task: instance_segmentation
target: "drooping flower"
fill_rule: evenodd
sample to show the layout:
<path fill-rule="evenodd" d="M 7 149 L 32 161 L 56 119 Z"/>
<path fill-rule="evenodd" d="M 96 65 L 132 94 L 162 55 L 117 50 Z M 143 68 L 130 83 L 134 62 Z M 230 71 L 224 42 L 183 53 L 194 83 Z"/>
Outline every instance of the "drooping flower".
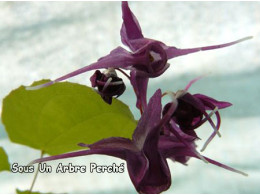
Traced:
<path fill-rule="evenodd" d="M 137 101 L 136 105 L 141 111 L 145 109 L 147 105 L 146 101 L 147 87 L 149 78 L 158 77 L 169 67 L 167 60 L 180 56 L 196 52 L 222 48 L 253 38 L 251 37 L 246 37 L 233 42 L 217 45 L 186 49 L 181 49 L 167 45 L 159 41 L 143 37 L 141 28 L 136 18 L 130 9 L 127 2 L 122 2 L 122 12 L 123 24 L 120 32 L 122 43 L 128 46 L 132 50 L 130 52 L 120 47 L 118 47 L 110 52 L 107 56 L 101 58 L 96 62 L 54 80 L 48 83 L 42 85 L 31 87 L 27 87 L 27 89 L 38 89 L 69 78 L 85 72 L 92 70 L 113 68 L 118 69 L 130 70 L 130 81 L 133 87 L 137 97 Z"/>
<path fill-rule="evenodd" d="M 190 157 L 194 157 L 234 172 L 246 175 L 242 172 L 227 166 L 204 156 L 203 156 L 196 151 L 196 146 L 193 138 L 188 135 L 184 135 L 186 142 L 185 144 L 177 138 L 174 134 L 165 135 L 161 135 L 162 130 L 166 127 L 169 122 L 175 122 L 171 120 L 171 118 L 178 105 L 173 103 L 161 117 L 162 110 L 161 99 L 162 96 L 161 91 L 159 88 L 151 98 L 139 121 L 131 139 L 119 137 L 113 137 L 104 139 L 92 144 L 79 144 L 80 146 L 90 148 L 87 150 L 79 151 L 38 159 L 30 163 L 31 164 L 55 160 L 75 157 L 96 154 L 108 155 L 122 159 L 126 161 L 129 175 L 132 182 L 139 193 L 160 193 L 168 189 L 171 184 L 171 174 L 166 159 L 169 158 L 172 160 L 185 164 Z"/>
<path fill-rule="evenodd" d="M 172 94 L 174 97 L 174 101 L 165 105 L 163 109 L 163 114 L 166 113 L 169 108 L 172 104 L 176 104 L 176 108 L 175 112 L 171 115 L 171 121 L 168 125 L 167 131 L 169 131 L 173 133 L 185 142 L 185 140 L 194 140 L 198 138 L 197 134 L 196 134 L 195 130 L 203 124 L 208 121 L 214 130 L 214 131 L 209 138 L 205 143 L 201 151 L 205 150 L 206 147 L 214 137 L 217 133 L 220 136 L 219 130 L 221 121 L 221 118 L 218 110 L 226 108 L 232 105 L 231 103 L 223 101 L 218 101 L 212 98 L 202 94 L 189 94 L 188 90 L 194 82 L 195 82 L 202 77 L 198 77 L 190 82 L 185 88 L 184 90 L 180 90 Z M 217 125 L 212 121 L 211 116 L 215 114 L 217 121 Z M 211 111 L 208 115 L 207 111 Z"/>
<path fill-rule="evenodd" d="M 180 90 L 175 93 L 169 92 L 163 94 L 163 96 L 168 93 L 172 98 L 172 102 L 165 105 L 162 112 L 163 116 L 169 114 L 168 110 L 174 106 L 175 110 L 171 116 L 171 118 L 168 123 L 165 124 L 162 130 L 158 145 L 160 152 L 164 157 L 172 160 L 186 165 L 188 161 L 191 157 L 197 158 L 207 163 L 210 163 L 228 170 L 234 172 L 247 176 L 247 174 L 243 172 L 223 164 L 204 156 L 197 151 L 195 142 L 198 138 L 197 134 L 195 133 L 195 129 L 199 127 L 207 121 L 210 123 L 214 130 L 214 131 L 209 138 L 205 143 L 201 151 L 205 150 L 206 147 L 218 132 L 219 131 L 221 119 L 218 110 L 223 109 L 232 105 L 231 103 L 222 101 L 218 101 L 212 98 L 205 95 L 200 94 L 196 94 L 192 95 L 188 91 L 192 84 L 201 78 L 201 76 L 189 82 L 189 83 L 184 90 Z M 217 125 L 215 125 L 211 118 L 214 113 L 217 119 Z M 205 111 L 211 111 L 210 115 Z"/>
<path fill-rule="evenodd" d="M 98 91 L 104 101 L 111 105 L 112 101 L 112 97 L 117 96 L 115 97 L 120 97 L 118 96 L 122 95 L 126 88 L 124 83 L 122 79 L 118 77 L 114 69 L 108 69 L 108 70 L 103 73 L 102 73 L 98 70 L 97 69 L 93 75 L 92 75 L 90 79 L 92 87 L 97 87 L 98 89 Z"/>
<path fill-rule="evenodd" d="M 119 137 L 113 137 L 102 140 L 90 145 L 84 144 L 79 144 L 89 148 L 89 150 L 80 151 L 39 159 L 32 162 L 33 163 L 38 163 L 47 161 L 93 154 L 102 154 L 120 158 L 126 161 L 129 175 L 136 189 L 140 193 L 159 193 L 168 189 L 171 184 L 171 177 L 168 165 L 166 160 L 159 151 L 158 144 L 160 136 L 160 132 L 164 124 L 165 124 L 169 121 L 170 117 L 174 110 L 174 105 L 170 108 L 163 118 L 161 118 L 162 105 L 161 104 L 161 91 L 157 90 L 150 100 L 146 110 L 141 117 L 132 137 L 132 140 Z"/>

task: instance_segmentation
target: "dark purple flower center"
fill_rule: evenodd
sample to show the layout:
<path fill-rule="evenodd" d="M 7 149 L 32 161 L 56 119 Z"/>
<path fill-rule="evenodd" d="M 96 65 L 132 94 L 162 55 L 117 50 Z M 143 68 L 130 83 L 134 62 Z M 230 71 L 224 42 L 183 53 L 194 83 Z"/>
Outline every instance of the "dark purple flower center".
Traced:
<path fill-rule="evenodd" d="M 93 75 L 92 75 L 90 79 L 92 86 L 93 87 L 97 87 L 99 93 L 103 99 L 103 100 L 109 104 L 113 103 L 112 102 L 112 97 L 117 96 L 115 97 L 120 97 L 118 96 L 122 95 L 126 88 L 124 83 L 122 79 L 117 76 L 114 70 L 109 70 L 105 73 L 102 73 L 98 70 L 97 69 Z"/>
<path fill-rule="evenodd" d="M 176 123 L 179 124 L 179 125 L 181 129 L 185 129 L 189 130 L 190 128 L 196 124 L 202 119 L 203 115 L 199 110 L 192 105 L 183 101 L 184 100 L 179 99 L 178 102 L 178 107 L 176 111 L 174 112 L 173 117 L 177 118 L 176 119 Z"/>
<path fill-rule="evenodd" d="M 178 106 L 174 113 L 171 116 L 174 121 L 179 127 L 182 131 L 188 134 L 193 135 L 195 135 L 194 134 L 193 130 L 199 126 L 198 124 L 200 123 L 203 117 L 203 113 L 201 111 L 191 104 L 184 101 L 180 98 L 178 98 Z M 165 115 L 165 114 L 171 105 L 173 103 L 170 103 L 166 104 L 163 110 L 163 115 Z"/>
<path fill-rule="evenodd" d="M 151 78 L 160 76 L 169 66 L 167 63 L 167 55 L 165 51 L 161 46 L 160 43 L 155 42 L 151 42 L 138 51 L 135 55 L 138 57 L 139 56 L 143 56 L 144 58 L 143 62 L 138 64 L 133 65 L 133 66 L 137 71 L 140 76 L 143 76 Z"/>

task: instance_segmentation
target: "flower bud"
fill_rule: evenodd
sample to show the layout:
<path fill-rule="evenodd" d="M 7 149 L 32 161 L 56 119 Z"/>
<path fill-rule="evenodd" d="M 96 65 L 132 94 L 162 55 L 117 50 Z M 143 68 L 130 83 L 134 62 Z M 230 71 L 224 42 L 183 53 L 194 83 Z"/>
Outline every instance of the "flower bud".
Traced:
<path fill-rule="evenodd" d="M 123 94 L 126 88 L 124 83 L 122 79 L 118 77 L 114 69 L 108 69 L 102 73 L 98 70 L 97 69 L 93 75 L 92 75 L 90 79 L 92 87 L 97 87 L 98 93 L 100 94 L 104 101 L 111 105 L 112 101 L 112 97 L 116 96 L 116 98 Z"/>

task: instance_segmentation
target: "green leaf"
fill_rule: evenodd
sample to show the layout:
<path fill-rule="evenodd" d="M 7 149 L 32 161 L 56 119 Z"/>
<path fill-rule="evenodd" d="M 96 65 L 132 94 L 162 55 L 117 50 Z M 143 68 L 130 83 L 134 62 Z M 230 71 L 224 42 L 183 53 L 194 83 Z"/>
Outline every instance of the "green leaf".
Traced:
<path fill-rule="evenodd" d="M 27 90 L 22 86 L 12 92 L 3 100 L 2 119 L 3 123 L 11 141 L 29 146 L 43 151 L 49 154 L 57 154 L 80 149 L 83 149 L 76 144 L 84 142 L 90 144 L 104 138 L 113 137 L 123 137 L 130 138 L 136 126 L 136 122 L 127 105 L 114 98 L 111 106 L 105 103 L 100 96 L 92 88 L 74 83 L 64 82 L 59 83 L 37 90 Z M 33 85 L 35 85 L 47 82 L 45 79 L 44 81 L 35 82 Z"/>
<path fill-rule="evenodd" d="M 6 153 L 2 147 L 0 147 L 0 172 L 3 171 L 10 171 L 10 165 L 8 161 L 8 157 Z"/>

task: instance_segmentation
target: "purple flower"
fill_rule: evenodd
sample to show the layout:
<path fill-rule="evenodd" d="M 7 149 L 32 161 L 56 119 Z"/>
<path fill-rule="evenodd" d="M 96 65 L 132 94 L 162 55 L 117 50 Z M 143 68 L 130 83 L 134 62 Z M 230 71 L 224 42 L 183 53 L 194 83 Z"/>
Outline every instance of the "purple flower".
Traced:
<path fill-rule="evenodd" d="M 104 139 L 92 144 L 79 144 L 80 146 L 90 148 L 86 150 L 37 159 L 30 163 L 31 164 L 61 159 L 88 155 L 97 154 L 107 155 L 119 158 L 126 161 L 130 178 L 136 189 L 140 193 L 159 193 L 168 189 L 171 184 L 171 174 L 166 159 L 169 158 L 172 160 L 185 164 L 191 156 L 213 164 L 231 171 L 246 175 L 246 174 L 211 159 L 203 156 L 197 152 L 193 137 L 180 133 L 185 142 L 180 141 L 179 137 L 172 134 L 160 134 L 168 125 L 166 124 L 170 123 L 174 126 L 174 121 L 170 119 L 177 108 L 177 104 L 171 104 L 167 111 L 161 118 L 162 110 L 161 99 L 162 95 L 159 88 L 151 98 L 147 107 L 142 115 L 134 132 L 131 140 L 126 138 L 118 137 L 113 137 Z"/>
<path fill-rule="evenodd" d="M 103 73 L 102 73 L 98 70 L 97 69 L 90 79 L 92 86 L 93 87 L 97 87 L 98 89 L 98 91 L 104 101 L 111 105 L 112 101 L 112 97 L 117 96 L 115 97 L 120 97 L 118 96 L 122 95 L 126 88 L 124 83 L 122 79 L 118 77 L 114 69 L 108 69 L 108 71 L 106 71 Z"/>
<path fill-rule="evenodd" d="M 179 49 L 175 47 L 168 46 L 159 41 L 143 37 L 141 28 L 136 18 L 128 6 L 128 2 L 122 2 L 122 10 L 123 24 L 120 32 L 122 43 L 131 48 L 131 53 L 121 47 L 118 47 L 110 52 L 107 56 L 101 58 L 96 62 L 61 77 L 42 85 L 31 87 L 27 87 L 27 89 L 38 89 L 69 78 L 85 72 L 87 71 L 105 68 L 106 69 L 113 68 L 121 71 L 126 70 L 130 70 L 130 76 L 129 78 L 137 97 L 137 101 L 136 106 L 142 111 L 147 107 L 146 98 L 147 87 L 149 78 L 158 77 L 169 67 L 168 60 L 176 57 L 196 52 L 221 48 L 229 46 L 252 38 L 253 37 L 248 37 L 232 42 L 224 44 L 211 46 L 186 49 Z"/>
<path fill-rule="evenodd" d="M 170 117 L 171 118 L 168 123 L 166 123 L 161 132 L 161 135 L 159 141 L 159 148 L 160 152 L 165 158 L 169 158 L 174 161 L 184 164 L 186 164 L 190 158 L 190 157 L 194 157 L 204 161 L 226 169 L 230 171 L 238 173 L 247 176 L 247 174 L 228 166 L 213 160 L 200 154 L 196 149 L 196 145 L 195 142 L 198 137 L 194 130 L 207 121 L 210 123 L 214 130 L 214 131 L 207 141 L 205 143 L 201 151 L 205 150 L 206 147 L 218 132 L 220 127 L 220 121 L 221 123 L 220 115 L 217 109 L 222 109 L 228 107 L 232 105 L 231 103 L 222 101 L 218 101 L 210 97 L 200 94 L 195 94 L 193 95 L 187 92 L 193 83 L 202 77 L 198 77 L 190 82 L 185 88 L 184 90 L 180 90 L 175 93 L 166 92 L 171 95 L 173 100 L 171 103 L 166 104 L 163 109 L 162 116 L 169 114 L 168 110 L 174 107 L 175 109 L 173 113 Z M 210 117 L 215 113 L 217 120 L 217 124 L 216 126 Z M 205 111 L 211 111 L 210 115 Z M 166 93 L 162 94 L 165 95 Z"/>
<path fill-rule="evenodd" d="M 89 150 L 75 152 L 39 159 L 32 162 L 33 163 L 38 163 L 47 161 L 93 154 L 102 154 L 120 158 L 126 161 L 129 175 L 136 189 L 140 193 L 159 193 L 168 189 L 171 184 L 171 177 L 168 165 L 165 157 L 163 157 L 158 148 L 158 144 L 162 127 L 169 121 L 170 117 L 174 110 L 174 105 L 170 108 L 163 118 L 161 118 L 162 105 L 161 104 L 161 91 L 157 90 L 150 100 L 146 109 L 141 117 L 132 137 L 132 140 L 119 137 L 113 137 L 102 140 L 90 145 L 80 144 L 81 146 L 88 147 Z"/>
<path fill-rule="evenodd" d="M 180 90 L 175 93 L 166 92 L 172 96 L 173 100 L 171 103 L 166 104 L 163 110 L 162 115 L 168 113 L 168 109 L 174 104 L 176 108 L 175 112 L 173 113 L 169 122 L 164 130 L 161 134 L 168 135 L 172 134 L 180 141 L 197 154 L 204 160 L 202 156 L 193 149 L 196 148 L 187 143 L 193 141 L 197 139 L 198 137 L 195 130 L 203 124 L 208 121 L 212 127 L 214 131 L 205 143 L 201 150 L 204 151 L 209 143 L 210 143 L 217 133 L 220 136 L 219 130 L 221 121 L 221 118 L 218 110 L 226 108 L 232 105 L 231 103 L 222 101 L 218 101 L 212 98 L 205 95 L 200 94 L 196 94 L 192 95 L 188 91 L 192 84 L 201 78 L 201 76 L 189 82 L 189 83 L 184 90 Z M 212 121 L 211 116 L 215 114 L 217 121 L 217 125 Z M 208 115 L 207 111 L 211 111 Z"/>
<path fill-rule="evenodd" d="M 146 77 L 143 69 L 137 68 L 134 71 L 135 74 L 131 75 L 131 82 L 136 92 L 137 98 L 137 106 L 139 109 L 141 105 L 145 105 L 146 101 L 146 93 L 147 87 L 148 79 L 156 76 L 160 76 L 169 66 L 167 60 L 180 56 L 201 51 L 223 48 L 243 41 L 253 37 L 248 37 L 232 42 L 224 44 L 202 47 L 186 49 L 179 49 L 175 47 L 168 46 L 163 43 L 159 41 L 144 37 L 140 26 L 137 19 L 131 11 L 129 7 L 127 2 L 122 2 L 123 23 L 121 30 L 121 42 L 127 46 L 134 52 L 141 50 L 146 50 L 149 54 L 151 59 L 150 63 L 146 67 Z M 152 47 L 149 45 L 153 45 L 154 49 L 149 49 Z"/>

